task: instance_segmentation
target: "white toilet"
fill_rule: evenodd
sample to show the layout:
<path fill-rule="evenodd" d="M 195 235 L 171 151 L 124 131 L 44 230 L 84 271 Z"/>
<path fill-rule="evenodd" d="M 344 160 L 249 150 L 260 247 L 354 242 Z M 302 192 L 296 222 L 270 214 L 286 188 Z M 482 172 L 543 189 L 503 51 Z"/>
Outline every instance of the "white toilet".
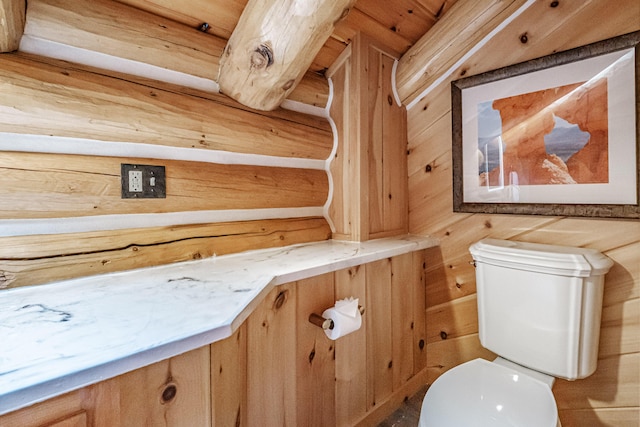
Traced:
<path fill-rule="evenodd" d="M 596 370 L 604 280 L 604 276 L 613 264 L 611 260 L 596 250 L 488 239 L 484 239 L 472 245 L 470 251 L 475 261 L 480 342 L 486 348 L 500 356 L 492 362 L 482 359 L 476 359 L 457 366 L 444 373 L 429 388 L 422 405 L 419 427 L 483 427 L 490 426 L 535 427 L 555 427 L 560 425 L 555 401 L 551 389 L 556 377 L 572 380 L 585 378 Z"/>

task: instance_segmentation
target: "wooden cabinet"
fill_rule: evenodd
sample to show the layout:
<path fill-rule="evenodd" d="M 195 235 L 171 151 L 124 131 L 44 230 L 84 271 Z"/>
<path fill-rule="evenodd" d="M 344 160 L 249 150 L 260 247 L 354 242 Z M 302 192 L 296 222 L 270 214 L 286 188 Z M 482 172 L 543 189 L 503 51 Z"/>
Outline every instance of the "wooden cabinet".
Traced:
<path fill-rule="evenodd" d="M 38 404 L 4 415 L 0 417 L 0 426 L 5 427 L 107 427 L 111 425 L 117 426 L 118 412 L 116 402 L 109 390 L 113 383 L 112 381 L 107 381 L 59 396 Z"/>
<path fill-rule="evenodd" d="M 334 238 L 362 241 L 369 239 L 406 233 L 408 229 L 407 151 L 406 110 L 396 102 L 392 87 L 392 78 L 394 63 L 398 55 L 367 36 L 359 33 L 327 73 L 333 84 L 334 94 L 329 113 L 336 126 L 338 142 L 337 151 L 331 165 L 334 189 L 330 212 L 330 216 L 335 226 Z"/>
<path fill-rule="evenodd" d="M 0 417 L 1 427 L 27 427 L 246 426 L 334 426 L 373 425 L 380 421 L 409 395 L 426 384 L 425 250 L 377 261 L 274 287 L 230 338 L 206 346 Z M 337 300 L 354 296 L 365 309 L 362 328 L 335 341 L 329 340 L 323 330 L 308 321 L 310 313 L 320 314 Z"/>
<path fill-rule="evenodd" d="M 211 391 L 210 372 L 210 347 L 203 347 L 131 372 L 113 379 L 119 398 L 120 426 L 152 426 L 156 427 L 169 426 L 211 426 L 210 395 Z"/>
<path fill-rule="evenodd" d="M 209 367 L 210 348 L 206 346 L 122 375 L 49 400 L 0 417 L 0 427 L 124 427 L 151 426 L 155 427 L 170 426 L 211 426 Z"/>
<path fill-rule="evenodd" d="M 425 251 L 418 251 L 279 286 L 273 289 L 233 336 L 211 345 L 212 365 L 213 414 L 214 425 L 267 426 L 334 426 L 375 425 L 400 404 L 404 398 L 426 384 L 425 265 Z M 308 322 L 310 313 L 320 314 L 337 300 L 354 296 L 365 309 L 362 327 L 357 331 L 334 341 L 329 340 L 322 329 Z"/>

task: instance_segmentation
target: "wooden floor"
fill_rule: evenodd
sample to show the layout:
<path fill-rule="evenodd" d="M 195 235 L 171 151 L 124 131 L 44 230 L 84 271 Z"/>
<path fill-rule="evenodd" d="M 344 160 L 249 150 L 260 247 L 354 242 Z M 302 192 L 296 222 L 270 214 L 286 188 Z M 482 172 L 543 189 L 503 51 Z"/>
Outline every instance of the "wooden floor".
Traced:
<path fill-rule="evenodd" d="M 420 391 L 410 398 L 405 401 L 402 406 L 386 419 L 377 426 L 379 427 L 417 427 L 422 403 L 423 399 L 428 387 L 424 386 Z"/>

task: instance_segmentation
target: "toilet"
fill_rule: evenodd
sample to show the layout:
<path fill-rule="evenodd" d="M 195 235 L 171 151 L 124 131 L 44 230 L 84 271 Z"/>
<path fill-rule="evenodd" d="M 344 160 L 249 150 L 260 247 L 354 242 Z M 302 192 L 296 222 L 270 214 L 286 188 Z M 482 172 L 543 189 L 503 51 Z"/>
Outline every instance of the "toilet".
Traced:
<path fill-rule="evenodd" d="M 575 380 L 587 377 L 596 371 L 604 281 L 604 276 L 613 264 L 611 260 L 596 250 L 491 239 L 484 239 L 469 247 L 476 269 L 479 339 L 483 346 L 499 356 L 491 362 L 480 358 L 466 362 L 445 372 L 429 388 L 422 405 L 418 427 L 482 427 L 491 426 L 530 427 L 556 427 L 560 425 L 552 388 L 555 378 Z"/>

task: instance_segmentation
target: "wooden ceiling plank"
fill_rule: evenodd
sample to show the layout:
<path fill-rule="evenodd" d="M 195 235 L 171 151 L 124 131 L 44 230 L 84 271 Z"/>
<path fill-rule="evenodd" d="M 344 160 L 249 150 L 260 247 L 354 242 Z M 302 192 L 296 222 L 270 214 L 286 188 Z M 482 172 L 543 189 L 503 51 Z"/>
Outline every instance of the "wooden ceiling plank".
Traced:
<path fill-rule="evenodd" d="M 411 40 L 387 27 L 378 21 L 367 15 L 355 7 L 346 19 L 337 25 L 332 37 L 350 43 L 357 33 L 361 32 L 369 36 L 399 53 L 404 53 L 413 44 Z"/>
<path fill-rule="evenodd" d="M 457 0 L 415 0 L 418 4 L 426 10 L 437 20 L 441 18 L 445 12 L 449 10 Z"/>
<path fill-rule="evenodd" d="M 24 30 L 26 4 L 25 0 L 0 0 L 0 23 L 3 23 L 0 27 L 0 52 L 9 52 L 17 50 Z"/>
<path fill-rule="evenodd" d="M 206 32 L 223 38 L 227 40 L 230 36 L 238 21 L 248 0 L 116 0 L 121 3 L 129 5 L 184 24 L 194 28 L 199 28 L 203 23 L 207 23 L 209 26 Z"/>
<path fill-rule="evenodd" d="M 385 27 L 407 39 L 413 44 L 419 40 L 437 21 L 436 17 L 422 6 L 415 0 L 408 0 L 401 2 L 382 2 L 378 0 L 359 0 L 356 5 L 356 9 L 360 10 L 366 15 L 385 26 Z"/>

